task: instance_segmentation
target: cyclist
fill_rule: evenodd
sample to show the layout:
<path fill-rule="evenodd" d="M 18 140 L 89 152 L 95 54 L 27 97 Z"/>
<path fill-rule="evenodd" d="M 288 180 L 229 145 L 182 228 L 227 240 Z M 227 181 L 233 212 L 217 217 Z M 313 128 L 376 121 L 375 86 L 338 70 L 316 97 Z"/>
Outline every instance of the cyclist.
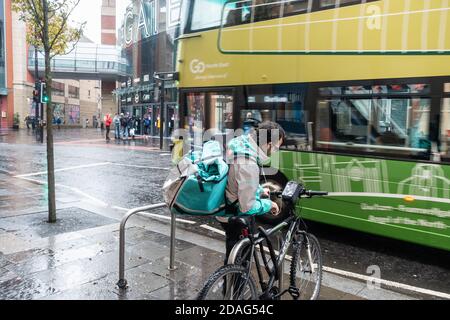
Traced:
<path fill-rule="evenodd" d="M 242 224 L 236 223 L 229 224 L 228 220 L 230 216 L 237 215 L 253 222 L 254 215 L 262 215 L 270 212 L 275 215 L 279 213 L 280 209 L 276 203 L 268 199 L 262 199 L 261 195 L 268 197 L 268 190 L 263 190 L 259 183 L 260 179 L 260 166 L 266 162 L 271 153 L 276 151 L 281 145 L 285 137 L 285 133 L 283 129 L 279 124 L 270 121 L 266 121 L 259 124 L 256 128 L 252 128 L 249 132 L 233 139 L 228 143 L 227 150 L 227 160 L 229 164 L 229 168 L 228 181 L 226 189 L 226 195 L 227 201 L 230 206 L 223 216 L 218 216 L 217 218 L 225 231 L 226 239 L 226 249 L 225 264 L 226 264 L 230 253 L 235 244 L 239 241 L 242 234 Z M 272 136 L 278 136 L 277 141 L 271 141 Z"/>

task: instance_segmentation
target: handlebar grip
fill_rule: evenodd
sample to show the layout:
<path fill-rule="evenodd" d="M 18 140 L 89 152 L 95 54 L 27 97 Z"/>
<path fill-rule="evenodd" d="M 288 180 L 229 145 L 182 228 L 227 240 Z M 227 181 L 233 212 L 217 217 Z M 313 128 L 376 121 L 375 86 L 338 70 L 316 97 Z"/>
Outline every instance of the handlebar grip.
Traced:
<path fill-rule="evenodd" d="M 269 198 L 273 196 L 278 197 L 280 197 L 282 195 L 282 191 L 271 191 L 270 193 L 269 191 L 269 196 L 265 195 L 267 194 L 262 194 L 261 197 L 261 199 L 271 199 Z"/>
<path fill-rule="evenodd" d="M 309 197 L 318 196 L 324 196 L 328 195 L 328 192 L 324 191 L 317 191 L 309 190 L 304 193 Z"/>

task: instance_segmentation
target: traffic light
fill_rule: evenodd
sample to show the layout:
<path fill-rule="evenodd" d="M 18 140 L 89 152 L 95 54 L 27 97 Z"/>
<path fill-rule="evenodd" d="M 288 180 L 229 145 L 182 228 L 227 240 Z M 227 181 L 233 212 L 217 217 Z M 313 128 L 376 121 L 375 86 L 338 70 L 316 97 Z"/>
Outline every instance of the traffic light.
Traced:
<path fill-rule="evenodd" d="M 47 94 L 46 86 L 45 82 L 41 82 L 40 87 L 40 102 L 43 103 L 47 103 L 49 100 L 49 98 Z"/>
<path fill-rule="evenodd" d="M 33 102 L 38 103 L 40 102 L 40 97 L 39 90 L 35 89 L 33 91 Z"/>

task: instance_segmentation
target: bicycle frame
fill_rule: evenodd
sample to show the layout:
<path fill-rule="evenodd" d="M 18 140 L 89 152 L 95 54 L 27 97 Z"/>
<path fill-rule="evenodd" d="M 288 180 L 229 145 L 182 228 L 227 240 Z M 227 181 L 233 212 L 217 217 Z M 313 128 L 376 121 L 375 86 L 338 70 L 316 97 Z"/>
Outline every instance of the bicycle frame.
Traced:
<path fill-rule="evenodd" d="M 295 235 L 298 234 L 301 218 L 296 216 L 291 215 L 290 217 L 276 226 L 266 231 L 261 227 L 258 228 L 259 232 L 256 236 L 251 235 L 241 240 L 233 247 L 228 260 L 228 264 L 233 264 L 236 262 L 237 254 L 246 246 L 250 245 L 248 272 L 250 273 L 252 264 L 254 260 L 258 275 L 258 279 L 262 290 L 263 291 L 261 297 L 270 298 L 271 290 L 273 288 L 275 281 L 279 280 L 282 271 L 282 264 L 289 248 L 296 240 Z M 282 230 L 288 226 L 288 230 L 282 244 L 277 256 L 269 237 Z M 264 267 L 269 276 L 268 282 L 266 284 L 264 281 L 259 258 L 255 249 L 258 245 L 262 262 L 263 260 Z M 273 269 L 270 268 L 264 252 L 263 242 L 266 241 L 270 256 L 273 262 Z M 278 297 L 291 290 L 287 289 L 274 296 Z M 308 258 L 311 265 L 312 263 L 310 253 L 308 251 Z M 305 231 L 300 231 L 300 233 L 305 233 Z"/>

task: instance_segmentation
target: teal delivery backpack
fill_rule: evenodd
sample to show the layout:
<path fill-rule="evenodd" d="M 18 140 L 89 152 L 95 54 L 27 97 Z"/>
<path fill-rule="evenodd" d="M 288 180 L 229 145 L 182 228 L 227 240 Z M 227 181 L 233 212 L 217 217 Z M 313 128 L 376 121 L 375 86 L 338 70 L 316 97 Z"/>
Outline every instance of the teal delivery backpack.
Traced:
<path fill-rule="evenodd" d="M 172 213 L 203 216 L 221 213 L 226 209 L 225 191 L 227 183 L 228 165 L 224 160 L 221 146 L 218 141 L 211 140 L 204 144 L 201 152 L 196 151 L 184 156 L 170 172 L 163 186 L 163 190 L 164 200 L 169 207 Z"/>

